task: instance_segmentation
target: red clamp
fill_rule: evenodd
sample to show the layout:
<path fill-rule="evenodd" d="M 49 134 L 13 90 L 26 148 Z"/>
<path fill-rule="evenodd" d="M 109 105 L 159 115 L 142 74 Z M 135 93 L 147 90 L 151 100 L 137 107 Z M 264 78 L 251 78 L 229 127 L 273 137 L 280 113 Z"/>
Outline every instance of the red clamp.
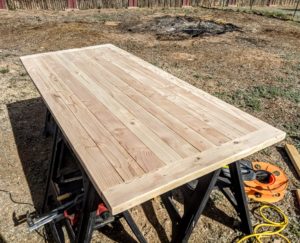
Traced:
<path fill-rule="evenodd" d="M 97 216 L 99 216 L 103 214 L 104 213 L 109 211 L 106 207 L 104 203 L 100 203 L 98 206 L 96 213 Z"/>
<path fill-rule="evenodd" d="M 64 212 L 64 217 L 69 220 L 71 225 L 74 226 L 78 221 L 78 214 L 68 214 L 67 210 L 66 209 Z"/>

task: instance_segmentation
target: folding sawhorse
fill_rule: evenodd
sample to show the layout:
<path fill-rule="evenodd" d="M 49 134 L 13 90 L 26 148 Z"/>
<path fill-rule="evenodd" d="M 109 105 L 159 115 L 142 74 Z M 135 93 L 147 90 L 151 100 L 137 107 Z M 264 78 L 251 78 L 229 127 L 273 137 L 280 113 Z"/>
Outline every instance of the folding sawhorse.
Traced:
<path fill-rule="evenodd" d="M 172 221 L 173 226 L 172 235 L 172 242 L 187 242 L 205 207 L 212 191 L 216 187 L 220 189 L 235 209 L 241 220 L 241 229 L 244 233 L 248 234 L 252 233 L 252 227 L 248 209 L 247 199 L 245 194 L 239 161 L 229 165 L 231 177 L 230 179 L 220 176 L 221 168 L 180 187 L 184 200 L 184 215 L 181 217 L 178 212 L 172 198 L 173 191 L 168 192 L 161 196 L 163 202 Z M 98 229 L 123 217 L 130 227 L 139 242 L 147 242 L 138 228 L 128 211 L 115 216 L 109 215 L 104 221 L 97 213 L 97 208 L 102 201 L 80 164 L 72 154 L 71 162 L 77 166 L 76 172 L 69 171 L 70 174 L 74 173 L 73 182 L 69 177 L 70 185 L 69 189 L 73 190 L 78 193 L 83 193 L 83 199 L 79 206 L 79 217 L 76 227 L 72 226 L 67 218 L 62 221 L 66 226 L 70 238 L 72 242 L 90 242 L 92 236 L 93 230 Z M 59 129 L 51 117 L 51 114 L 47 111 L 44 134 L 54 133 L 54 141 L 52 155 L 48 177 L 43 211 L 51 210 L 48 203 L 54 200 L 53 195 L 58 193 L 53 191 L 54 185 L 59 177 L 64 176 L 63 173 L 69 165 L 65 164 L 64 160 L 70 160 L 66 154 L 72 152 Z M 64 242 L 62 230 L 59 228 L 63 225 L 61 221 L 57 222 L 54 221 L 50 223 L 51 230 L 57 242 Z M 71 184 L 76 184 L 78 188 L 72 186 Z"/>

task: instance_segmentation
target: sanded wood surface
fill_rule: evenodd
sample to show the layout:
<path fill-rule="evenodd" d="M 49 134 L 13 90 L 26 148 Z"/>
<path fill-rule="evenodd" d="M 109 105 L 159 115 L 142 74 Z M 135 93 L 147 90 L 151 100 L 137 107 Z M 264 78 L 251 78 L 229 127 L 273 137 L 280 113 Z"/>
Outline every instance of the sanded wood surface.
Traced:
<path fill-rule="evenodd" d="M 285 133 L 250 115 L 169 74 L 133 55 L 111 44 L 25 56 L 20 58 L 64 135 L 92 181 L 96 189 L 103 198 L 113 214 L 119 213 L 210 172 L 244 157 L 284 139 Z"/>
<path fill-rule="evenodd" d="M 294 145 L 290 144 L 286 144 L 285 147 L 287 153 L 289 157 L 292 162 L 295 169 L 299 177 L 300 177 L 300 155 L 298 151 Z"/>

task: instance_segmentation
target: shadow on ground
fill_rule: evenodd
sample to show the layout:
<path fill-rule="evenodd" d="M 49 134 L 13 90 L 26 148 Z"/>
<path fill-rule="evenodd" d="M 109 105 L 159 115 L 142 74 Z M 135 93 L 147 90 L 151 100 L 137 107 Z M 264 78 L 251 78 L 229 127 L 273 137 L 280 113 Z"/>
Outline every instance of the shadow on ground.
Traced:
<path fill-rule="evenodd" d="M 203 212 L 203 215 L 217 222 L 230 228 L 239 229 L 240 225 L 236 224 L 237 220 L 237 214 L 235 218 L 230 216 L 220 209 L 218 207 L 214 201 L 210 198 L 208 201 L 206 206 Z M 170 242 L 164 228 L 163 227 L 160 223 L 156 213 L 155 212 L 154 207 L 152 201 L 148 201 L 141 205 L 146 216 L 148 220 L 156 231 L 159 238 L 160 242 L 165 243 L 166 243 Z M 182 205 L 184 202 L 182 194 L 178 188 L 173 195 L 173 199 Z M 175 233 L 177 229 L 176 224 L 171 227 L 173 227 L 172 232 Z M 199 224 L 201 223 L 200 219 L 198 220 Z M 166 206 L 164 202 L 162 203 Z"/>
<path fill-rule="evenodd" d="M 43 131 L 46 114 L 46 108 L 41 98 L 35 98 L 33 99 L 25 100 L 9 104 L 7 106 L 9 117 L 13 132 L 20 160 L 22 164 L 24 173 L 29 186 L 34 206 L 38 212 L 40 211 L 42 206 L 47 178 L 47 174 L 52 146 L 52 138 L 43 136 Z M 99 231 L 116 242 L 133 242 L 135 241 L 124 229 L 120 222 L 116 222 L 110 227 L 104 227 Z M 18 224 L 18 218 L 24 218 L 25 215 L 12 215 L 16 225 Z M 52 242 L 52 238 L 48 232 L 46 238 Z M 4 243 L 6 241 L 0 236 L 0 243 Z"/>
<path fill-rule="evenodd" d="M 0 233 L 0 243 L 6 243 L 8 241 L 5 241 L 5 240 Z"/>
<path fill-rule="evenodd" d="M 17 148 L 19 157 L 22 164 L 24 173 L 30 189 L 34 206 L 38 210 L 41 208 L 46 181 L 46 172 L 48 168 L 48 160 L 50 156 L 51 138 L 46 138 L 42 136 L 42 133 L 45 116 L 46 108 L 41 98 L 35 98 L 8 104 L 7 107 L 8 113 L 14 136 L 15 141 Z"/>
<path fill-rule="evenodd" d="M 221 198 L 223 199 L 214 200 L 210 197 L 208 200 L 207 204 L 204 209 L 203 214 L 205 216 L 225 226 L 238 229 L 240 225 L 237 225 L 237 227 L 232 226 L 236 223 L 237 217 L 237 213 L 235 218 L 230 216 L 224 211 L 218 208 L 217 202 L 220 200 L 228 200 L 224 197 Z M 181 204 L 185 203 L 184 202 L 184 199 L 182 193 L 178 190 L 173 194 L 174 196 L 174 200 L 175 200 Z M 214 189 L 212 193 L 213 194 L 216 190 L 220 190 L 218 189 Z M 230 207 L 232 207 L 229 203 L 228 201 L 229 208 Z"/>

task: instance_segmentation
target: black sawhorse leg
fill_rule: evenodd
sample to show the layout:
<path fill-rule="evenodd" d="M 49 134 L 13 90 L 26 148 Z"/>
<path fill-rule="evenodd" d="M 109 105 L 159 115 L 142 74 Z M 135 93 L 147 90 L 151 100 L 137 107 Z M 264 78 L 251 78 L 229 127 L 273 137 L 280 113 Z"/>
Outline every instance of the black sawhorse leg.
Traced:
<path fill-rule="evenodd" d="M 59 134 L 59 130 L 57 126 L 58 125 L 55 125 L 54 132 L 53 143 L 51 156 L 50 161 L 48 174 L 47 179 L 45 192 L 44 199 L 42 207 L 42 213 L 44 213 L 48 199 L 49 190 L 52 177 L 55 164 L 56 161 L 58 156 L 59 156 L 58 149 L 58 145 L 59 137 L 58 139 Z M 48 110 L 47 111 L 48 113 Z"/>
<path fill-rule="evenodd" d="M 187 242 L 207 203 L 209 199 L 211 193 L 217 181 L 218 177 L 220 173 L 220 169 L 213 172 L 198 179 L 197 187 L 193 190 L 186 185 L 182 187 L 182 191 L 184 196 L 184 214 L 180 221 L 176 223 L 177 225 L 176 229 L 175 234 L 172 238 L 172 242 Z"/>
<path fill-rule="evenodd" d="M 80 213 L 81 215 L 79 223 L 79 227 L 78 234 L 75 241 L 77 243 L 88 243 L 91 241 L 92 237 L 93 229 L 95 221 L 96 216 L 97 204 L 96 196 L 97 194 L 94 188 L 90 182 L 85 177 L 84 188 L 85 192 L 83 205 Z"/>
<path fill-rule="evenodd" d="M 135 223 L 133 219 L 128 211 L 126 211 L 122 213 L 123 216 L 129 226 L 134 234 L 137 238 L 140 243 L 145 243 L 147 242 L 143 235 L 140 231 L 136 224 Z"/>
<path fill-rule="evenodd" d="M 172 242 L 187 242 L 207 203 L 212 191 L 216 186 L 219 179 L 221 168 L 192 182 L 185 185 L 180 188 L 183 194 L 184 200 L 184 214 L 182 218 L 178 212 L 172 201 L 170 192 L 163 195 L 162 198 L 173 224 Z M 253 232 L 248 207 L 247 198 L 244 189 L 242 177 L 239 162 L 236 162 L 229 165 L 231 176 L 229 188 L 221 188 L 221 190 L 233 205 L 241 220 L 241 229 L 244 233 L 249 234 Z"/>
<path fill-rule="evenodd" d="M 231 176 L 231 189 L 233 194 L 235 198 L 237 207 L 236 210 L 241 220 L 241 229 L 245 234 L 249 234 L 253 233 L 253 230 L 249 212 L 248 207 L 248 203 L 246 194 L 244 189 L 244 185 L 243 181 L 239 162 L 236 162 L 229 165 L 230 172 Z"/>
<path fill-rule="evenodd" d="M 96 215 L 96 211 L 99 201 L 99 197 L 93 186 L 90 181 L 86 180 L 85 186 L 87 193 L 86 192 L 83 208 L 81 214 L 82 215 L 79 228 L 78 235 L 75 242 L 78 243 L 89 243 L 92 238 L 93 231 L 100 228 L 104 226 L 104 225 L 97 223 Z M 128 211 L 126 211 L 121 214 L 116 216 L 116 220 L 122 217 L 125 219 L 134 234 L 137 238 L 140 243 L 145 243 L 147 242 L 142 234 Z M 115 218 L 112 218 L 111 222 L 115 221 Z"/>
<path fill-rule="evenodd" d="M 115 217 L 109 217 L 105 222 L 97 217 L 96 212 L 98 205 L 102 201 L 92 184 L 85 173 L 79 162 L 74 159 L 73 163 L 77 164 L 80 171 L 81 171 L 84 196 L 80 211 L 78 226 L 75 231 L 69 230 L 70 242 L 89 243 L 92 237 L 93 231 L 100 228 L 109 223 L 112 223 L 116 217 L 116 219 L 123 217 L 126 221 L 137 238 L 139 242 L 143 243 L 147 242 L 138 228 L 128 211 L 126 211 Z M 60 175 L 61 165 L 63 162 L 66 149 L 69 149 L 58 126 L 54 122 L 54 128 L 53 145 L 49 168 L 44 200 L 42 208 L 43 213 L 48 210 L 48 201 L 54 197 L 50 192 L 53 185 L 53 179 Z M 50 228 L 53 234 L 55 241 L 60 243 L 65 241 L 60 226 L 60 222 L 50 222 Z M 52 119 L 49 111 L 47 111 L 45 126 L 49 126 L 49 121 Z M 44 129 L 47 131 L 48 127 Z"/>
<path fill-rule="evenodd" d="M 53 135 L 56 125 L 51 114 L 49 110 L 47 108 L 45 118 L 45 122 L 43 131 L 43 135 L 46 137 L 50 136 L 48 135 Z"/>

